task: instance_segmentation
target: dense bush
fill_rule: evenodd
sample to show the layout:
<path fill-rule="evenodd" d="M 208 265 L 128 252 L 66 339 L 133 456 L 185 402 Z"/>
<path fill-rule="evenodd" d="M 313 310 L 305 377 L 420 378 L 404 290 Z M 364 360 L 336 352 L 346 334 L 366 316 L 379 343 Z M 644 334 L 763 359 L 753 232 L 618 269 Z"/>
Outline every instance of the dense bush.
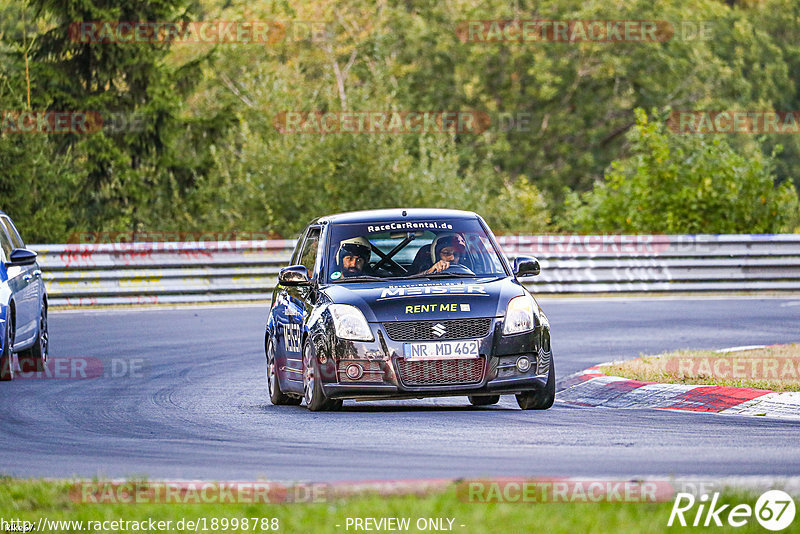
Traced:
<path fill-rule="evenodd" d="M 596 183 L 593 189 L 579 197 L 575 193 L 569 198 L 568 225 L 582 232 L 641 233 L 774 233 L 794 230 L 800 219 L 797 193 L 789 181 L 775 186 L 772 158 L 764 156 L 758 151 L 748 155 L 739 154 L 723 139 L 701 135 L 677 134 L 665 131 L 663 123 L 650 120 L 643 110 L 637 109 L 637 124 L 628 136 L 631 147 L 629 157 L 612 163 L 604 181 Z"/>

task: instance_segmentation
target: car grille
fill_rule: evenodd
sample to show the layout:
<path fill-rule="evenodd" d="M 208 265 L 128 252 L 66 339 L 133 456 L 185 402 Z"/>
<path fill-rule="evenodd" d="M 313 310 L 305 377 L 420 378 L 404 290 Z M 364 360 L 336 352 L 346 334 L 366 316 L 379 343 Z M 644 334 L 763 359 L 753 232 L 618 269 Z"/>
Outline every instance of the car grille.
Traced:
<path fill-rule="evenodd" d="M 416 386 L 464 384 L 473 384 L 481 382 L 484 376 L 485 360 L 482 356 L 478 358 L 467 359 L 407 361 L 401 358 L 397 360 L 400 380 L 406 385 Z"/>
<path fill-rule="evenodd" d="M 397 341 L 430 340 L 443 340 L 473 338 L 482 338 L 488 335 L 493 318 L 476 318 L 474 319 L 463 319 L 432 321 L 405 321 L 385 322 L 383 325 L 390 339 Z"/>

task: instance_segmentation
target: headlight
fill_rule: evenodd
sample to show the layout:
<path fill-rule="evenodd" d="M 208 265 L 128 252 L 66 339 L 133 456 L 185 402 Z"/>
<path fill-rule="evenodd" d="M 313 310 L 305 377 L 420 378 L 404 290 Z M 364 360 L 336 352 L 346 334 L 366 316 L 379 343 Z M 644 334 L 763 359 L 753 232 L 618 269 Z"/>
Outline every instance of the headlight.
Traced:
<path fill-rule="evenodd" d="M 341 339 L 360 341 L 373 341 L 373 335 L 365 318 L 361 311 L 355 306 L 342 304 L 332 304 L 328 307 L 332 314 L 336 335 Z"/>
<path fill-rule="evenodd" d="M 528 295 L 523 295 L 511 299 L 508 304 L 504 320 L 503 335 L 522 333 L 533 330 L 535 326 L 534 312 L 535 304 L 533 298 Z"/>

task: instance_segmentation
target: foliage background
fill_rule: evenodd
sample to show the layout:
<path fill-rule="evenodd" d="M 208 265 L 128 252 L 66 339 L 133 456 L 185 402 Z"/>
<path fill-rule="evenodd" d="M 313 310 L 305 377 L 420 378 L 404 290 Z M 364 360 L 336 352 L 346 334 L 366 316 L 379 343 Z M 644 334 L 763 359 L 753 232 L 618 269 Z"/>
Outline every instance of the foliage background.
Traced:
<path fill-rule="evenodd" d="M 30 71 L 31 110 L 90 110 L 135 115 L 135 125 L 83 136 L 0 134 L 0 206 L 14 218 L 28 242 L 59 242 L 83 231 L 267 231 L 292 238 L 312 217 L 330 212 L 397 206 L 451 207 L 479 211 L 498 233 L 581 232 L 702 233 L 800 231 L 797 190 L 800 185 L 800 140 L 797 135 L 678 135 L 663 127 L 670 110 L 701 109 L 800 110 L 800 6 L 792 0 L 736 1 L 703 0 L 623 1 L 542 0 L 350 1 L 136 0 L 116 3 L 103 0 L 0 0 L 0 110 L 27 110 L 26 55 Z M 122 43 L 75 43 L 68 38 L 68 24 L 84 20 L 236 20 L 325 21 L 328 32 L 312 39 L 299 34 L 274 44 Z M 272 124 L 277 112 L 289 110 L 390 110 L 473 110 L 528 120 L 523 128 L 494 126 L 482 134 L 371 135 L 367 134 L 280 134 Z M 458 38 L 459 21 L 511 19 L 667 20 L 676 24 L 704 21 L 711 29 L 704 39 L 681 32 L 664 43 L 464 43 Z"/>

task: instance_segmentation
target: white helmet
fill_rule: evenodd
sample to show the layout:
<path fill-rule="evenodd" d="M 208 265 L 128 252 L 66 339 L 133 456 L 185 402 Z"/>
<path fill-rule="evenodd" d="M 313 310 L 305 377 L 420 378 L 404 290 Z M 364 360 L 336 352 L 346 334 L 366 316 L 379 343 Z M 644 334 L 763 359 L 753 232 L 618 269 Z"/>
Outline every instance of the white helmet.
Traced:
<path fill-rule="evenodd" d="M 355 256 L 363 258 L 365 262 L 369 260 L 371 253 L 371 245 L 367 239 L 359 236 L 351 238 L 341 241 L 337 254 L 337 265 L 342 265 L 342 261 L 345 256 Z"/>

